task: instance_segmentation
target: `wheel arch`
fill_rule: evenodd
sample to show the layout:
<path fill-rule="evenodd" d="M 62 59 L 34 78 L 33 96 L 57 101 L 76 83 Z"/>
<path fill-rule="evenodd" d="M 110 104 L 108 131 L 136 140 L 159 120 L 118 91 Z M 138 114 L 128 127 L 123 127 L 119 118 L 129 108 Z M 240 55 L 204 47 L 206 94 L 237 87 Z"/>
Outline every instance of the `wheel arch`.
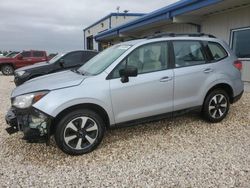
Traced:
<path fill-rule="evenodd" d="M 205 101 L 208 95 L 213 91 L 217 89 L 221 89 L 225 91 L 228 95 L 229 97 L 230 103 L 233 103 L 234 94 L 233 89 L 231 85 L 227 83 L 217 83 L 217 84 L 213 86 L 206 92 L 206 97 L 205 95 L 204 101 Z M 203 103 L 204 105 L 204 102 Z"/>
<path fill-rule="evenodd" d="M 0 63 L 0 68 L 1 70 L 4 65 L 8 65 L 12 66 L 15 71 L 15 67 L 13 63 L 7 62 L 3 62 L 5 63 Z"/>
<path fill-rule="evenodd" d="M 54 132 L 56 127 L 61 118 L 66 114 L 74 110 L 81 109 L 87 109 L 92 110 L 98 114 L 100 115 L 103 120 L 105 124 L 105 126 L 107 129 L 110 125 L 110 120 L 108 114 L 104 108 L 96 104 L 92 103 L 81 103 L 83 104 L 79 104 L 68 107 L 60 112 L 56 116 L 52 121 L 52 125 L 51 130 L 53 134 Z M 53 126 L 54 125 L 56 126 Z"/>

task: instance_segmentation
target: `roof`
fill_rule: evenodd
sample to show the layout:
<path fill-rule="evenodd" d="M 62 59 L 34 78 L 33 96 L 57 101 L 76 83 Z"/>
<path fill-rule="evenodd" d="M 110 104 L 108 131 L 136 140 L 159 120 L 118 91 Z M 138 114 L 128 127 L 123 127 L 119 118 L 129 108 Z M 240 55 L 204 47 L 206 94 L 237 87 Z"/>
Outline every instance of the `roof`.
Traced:
<path fill-rule="evenodd" d="M 224 1 L 222 0 L 181 0 L 177 2 L 157 10 L 143 16 L 139 18 L 122 25 L 119 26 L 100 33 L 94 37 L 96 40 L 100 40 L 103 38 L 115 35 L 119 35 L 119 33 L 128 31 L 137 28 L 142 27 L 149 24 L 165 20 L 170 20 L 175 16 L 179 15 L 199 9 L 204 7 L 218 3 Z"/>
<path fill-rule="evenodd" d="M 97 24 L 113 16 L 143 16 L 146 14 L 142 13 L 111 13 L 106 16 L 95 22 L 89 26 L 84 29 L 84 31 L 85 31 Z"/>

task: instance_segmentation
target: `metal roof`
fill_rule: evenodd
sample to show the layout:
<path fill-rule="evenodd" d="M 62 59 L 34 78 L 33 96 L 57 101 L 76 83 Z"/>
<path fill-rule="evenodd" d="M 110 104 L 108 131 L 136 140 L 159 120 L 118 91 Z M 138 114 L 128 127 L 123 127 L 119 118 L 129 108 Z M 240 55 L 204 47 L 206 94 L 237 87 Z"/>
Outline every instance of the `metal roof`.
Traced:
<path fill-rule="evenodd" d="M 152 12 L 132 21 L 114 28 L 110 29 L 106 31 L 102 32 L 95 36 L 95 40 L 100 40 L 107 37 L 114 36 L 119 36 L 119 32 L 120 33 L 128 31 L 145 26 L 149 24 L 165 20 L 170 20 L 175 16 L 183 14 L 211 5 L 216 4 L 223 1 L 224 0 L 181 0 L 177 2 L 157 10 Z"/>

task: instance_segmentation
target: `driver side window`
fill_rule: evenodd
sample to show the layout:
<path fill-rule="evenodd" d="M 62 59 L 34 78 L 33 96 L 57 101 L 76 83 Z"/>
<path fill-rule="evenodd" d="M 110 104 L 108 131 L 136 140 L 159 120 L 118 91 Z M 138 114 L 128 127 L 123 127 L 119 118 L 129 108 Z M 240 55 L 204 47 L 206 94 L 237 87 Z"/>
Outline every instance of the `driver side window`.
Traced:
<path fill-rule="evenodd" d="M 127 65 L 128 66 L 133 66 L 137 68 L 138 70 L 138 74 L 153 72 L 167 69 L 168 67 L 168 49 L 167 42 L 159 42 L 157 43 L 147 44 L 140 47 L 139 47 L 129 54 L 113 71 L 112 78 L 118 78 L 120 77 L 119 72 L 121 69 L 125 69 Z"/>

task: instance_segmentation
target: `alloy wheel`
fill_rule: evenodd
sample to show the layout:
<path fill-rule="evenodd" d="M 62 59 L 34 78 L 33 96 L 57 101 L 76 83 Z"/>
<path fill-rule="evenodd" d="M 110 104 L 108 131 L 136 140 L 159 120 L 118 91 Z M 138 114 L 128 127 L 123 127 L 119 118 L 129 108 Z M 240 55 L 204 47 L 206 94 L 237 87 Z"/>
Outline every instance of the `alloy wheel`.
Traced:
<path fill-rule="evenodd" d="M 215 119 L 221 118 L 226 112 L 227 111 L 228 103 L 228 102 L 225 96 L 221 94 L 217 94 L 213 97 L 212 97 L 209 103 L 209 114 Z"/>
<path fill-rule="evenodd" d="M 66 126 L 64 132 L 64 140 L 67 145 L 71 148 L 73 149 L 80 150 L 85 149 L 92 145 L 95 141 L 98 135 L 98 128 L 97 124 L 92 118 L 84 116 L 80 117 L 78 117 L 70 121 Z"/>
<path fill-rule="evenodd" d="M 9 75 L 13 73 L 13 70 L 11 66 L 4 66 L 2 70 L 2 71 L 5 75 Z"/>

